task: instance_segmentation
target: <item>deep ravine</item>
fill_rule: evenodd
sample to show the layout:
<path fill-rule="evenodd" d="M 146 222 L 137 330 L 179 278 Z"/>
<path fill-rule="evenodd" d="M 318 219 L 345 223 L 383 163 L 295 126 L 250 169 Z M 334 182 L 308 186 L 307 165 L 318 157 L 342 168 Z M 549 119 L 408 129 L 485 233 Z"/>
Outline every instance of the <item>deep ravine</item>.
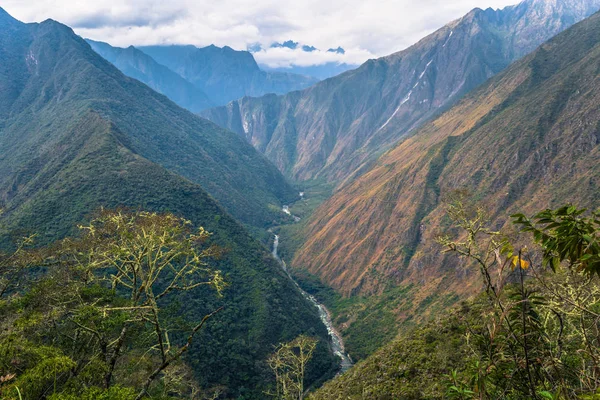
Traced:
<path fill-rule="evenodd" d="M 340 359 L 340 364 L 341 372 L 344 372 L 354 365 L 350 357 L 345 351 L 343 340 L 340 334 L 338 333 L 333 324 L 328 309 L 323 305 L 319 303 L 315 297 L 304 291 L 294 279 L 288 270 L 285 262 L 278 256 L 279 235 L 274 235 L 274 238 L 272 254 L 277 261 L 288 276 L 300 291 L 302 295 L 316 307 L 317 307 L 321 320 L 327 329 L 330 337 L 330 343 L 334 352 Z"/>

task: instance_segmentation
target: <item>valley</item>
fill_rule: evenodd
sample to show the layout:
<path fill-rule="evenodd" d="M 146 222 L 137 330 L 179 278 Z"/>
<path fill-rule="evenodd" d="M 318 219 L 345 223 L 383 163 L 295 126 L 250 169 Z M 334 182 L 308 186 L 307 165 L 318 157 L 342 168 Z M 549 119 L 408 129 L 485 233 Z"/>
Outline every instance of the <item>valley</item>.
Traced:
<path fill-rule="evenodd" d="M 330 342 L 333 352 L 340 360 L 340 371 L 343 373 L 352 367 L 353 363 L 351 359 L 345 350 L 343 339 L 336 329 L 331 319 L 331 314 L 325 306 L 319 303 L 315 297 L 305 292 L 294 279 L 288 270 L 285 262 L 279 257 L 278 253 L 279 241 L 280 239 L 278 235 L 274 235 L 272 255 L 279 263 L 290 279 L 296 286 L 303 296 L 308 300 L 318 309 L 321 320 L 327 329 L 330 337 Z"/>
<path fill-rule="evenodd" d="M 121 8 L 98 4 L 96 8 L 57 7 L 63 0 L 49 0 L 47 9 L 39 5 L 28 10 L 12 4 L 26 23 L 0 8 L 0 398 L 10 400 L 241 400 L 364 399 L 595 400 L 600 394 L 600 0 L 526 0 L 494 10 L 483 0 L 470 10 L 436 1 L 411 10 L 407 2 L 314 5 L 308 18 L 297 4 L 194 4 L 180 0 L 146 7 L 129 0 Z M 64 15 L 72 26 L 47 18 Z M 421 38 L 405 43 L 399 32 Z"/>

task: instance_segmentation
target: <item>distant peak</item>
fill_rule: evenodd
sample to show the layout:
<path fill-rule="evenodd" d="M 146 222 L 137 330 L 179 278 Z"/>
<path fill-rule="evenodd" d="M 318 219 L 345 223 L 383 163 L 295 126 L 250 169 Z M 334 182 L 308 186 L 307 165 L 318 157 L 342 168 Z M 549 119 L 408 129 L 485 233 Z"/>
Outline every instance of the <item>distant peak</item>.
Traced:
<path fill-rule="evenodd" d="M 326 51 L 328 52 L 340 54 L 345 54 L 345 50 L 341 47 L 337 46 L 339 47 L 335 49 L 331 48 Z"/>
<path fill-rule="evenodd" d="M 286 48 L 294 50 L 297 48 L 299 43 L 291 40 L 288 40 L 282 43 L 277 42 L 272 44 L 271 47 L 272 48 Z"/>

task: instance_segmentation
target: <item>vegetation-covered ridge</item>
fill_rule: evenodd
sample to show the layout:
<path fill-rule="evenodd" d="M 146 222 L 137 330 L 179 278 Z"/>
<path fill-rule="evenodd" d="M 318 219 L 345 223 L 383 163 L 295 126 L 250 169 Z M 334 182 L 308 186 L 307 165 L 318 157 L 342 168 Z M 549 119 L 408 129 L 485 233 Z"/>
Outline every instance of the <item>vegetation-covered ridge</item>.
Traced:
<path fill-rule="evenodd" d="M 236 285 L 254 285 L 254 290 L 261 290 L 246 275 L 241 282 L 231 267 L 219 260 L 228 249 L 215 245 L 210 232 L 172 214 L 100 210 L 90 223 L 79 227 L 80 234 L 43 248 L 34 248 L 35 234 L 21 239 L 15 251 L 0 256 L 0 397 L 8 399 L 49 399 L 104 398 L 108 399 L 175 398 L 262 398 L 263 392 L 276 385 L 275 377 L 269 373 L 271 348 L 263 340 L 269 324 L 280 324 L 278 320 L 269 321 L 270 305 L 262 304 L 257 311 L 247 298 L 243 308 L 233 302 L 245 289 Z M 332 364 L 323 364 L 328 352 L 325 336 L 317 330 L 304 330 L 315 337 L 297 340 L 310 340 L 310 353 L 302 359 L 302 376 L 293 380 L 313 384 Z M 289 340 L 297 327 L 280 325 L 274 329 L 286 331 L 277 333 L 281 339 Z M 259 325 L 247 325 L 247 312 Z M 281 276 L 271 275 L 270 281 L 273 285 Z M 251 341 L 254 348 L 248 350 L 244 341 Z M 270 290 L 268 296 L 276 296 L 276 291 Z"/>
<path fill-rule="evenodd" d="M 238 136 L 190 113 L 136 80 L 127 77 L 91 49 L 89 45 L 65 26 L 50 20 L 37 24 L 23 24 L 11 18 L 12 23 L 0 25 L 0 50 L 3 62 L 0 68 L 0 84 L 3 89 L 0 93 L 0 197 L 6 206 L 8 214 L 14 214 L 35 196 L 44 197 L 50 192 L 46 189 L 56 175 L 71 162 L 82 159 L 80 152 L 96 138 L 108 132 L 124 148 L 201 186 L 242 222 L 262 227 L 271 223 L 278 217 L 281 204 L 295 197 L 296 193 L 275 167 Z M 110 125 L 110 130 L 94 131 L 94 125 L 82 123 L 93 113 Z M 39 213 L 64 212 L 64 208 L 57 210 L 46 209 Z"/>
<path fill-rule="evenodd" d="M 212 233 L 209 242 L 226 250 L 212 266 L 221 271 L 229 285 L 222 298 L 190 296 L 180 298 L 172 305 L 184 321 L 192 321 L 223 306 L 217 317 L 203 327 L 199 340 L 189 347 L 189 365 L 201 388 L 219 387 L 229 397 L 261 398 L 273 376 L 266 361 L 274 346 L 305 333 L 322 340 L 314 357 L 317 366 L 308 378 L 310 384 L 328 372 L 335 363 L 327 347 L 327 334 L 314 308 L 302 298 L 265 247 L 251 237 L 245 229 L 216 202 L 215 197 L 226 207 L 233 207 L 246 223 L 268 224 L 272 219 L 280 207 L 279 194 L 296 195 L 275 168 L 234 134 L 222 130 L 182 109 L 138 82 L 126 77 L 98 55 L 68 28 L 53 21 L 24 25 L 2 12 L 0 27 L 0 87 L 0 197 L 5 206 L 0 225 L 3 243 L 26 234 L 36 234 L 35 245 L 44 245 L 78 233 L 77 224 L 85 224 L 95 209 L 120 207 L 153 212 L 170 212 L 191 221 L 194 226 L 202 226 Z"/>

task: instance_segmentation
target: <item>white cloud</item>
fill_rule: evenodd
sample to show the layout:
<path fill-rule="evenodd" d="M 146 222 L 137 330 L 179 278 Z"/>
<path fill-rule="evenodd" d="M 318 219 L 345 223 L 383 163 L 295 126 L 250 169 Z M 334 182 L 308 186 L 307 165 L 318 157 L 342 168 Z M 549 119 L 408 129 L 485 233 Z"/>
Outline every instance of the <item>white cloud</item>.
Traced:
<path fill-rule="evenodd" d="M 227 45 L 236 49 L 246 49 L 248 44 L 261 43 L 267 49 L 255 55 L 260 62 L 273 66 L 284 66 L 292 63 L 306 66 L 332 61 L 359 64 L 367 59 L 385 55 L 404 49 L 438 28 L 463 15 L 473 8 L 502 7 L 514 3 L 518 0 L 393 0 L 221 0 L 113 0 L 91 1 L 55 0 L 3 0 L 2 7 L 16 18 L 26 22 L 40 21 L 51 18 L 69 25 L 81 36 L 108 42 L 117 46 L 161 44 Z M 272 43 L 290 39 L 314 46 L 324 51 L 308 53 L 297 50 L 267 48 Z M 345 55 L 329 53 L 323 50 L 340 46 L 347 50 Z"/>
<path fill-rule="evenodd" d="M 267 48 L 255 53 L 254 56 L 258 63 L 267 65 L 272 68 L 285 67 L 289 67 L 290 65 L 303 66 L 321 65 L 327 63 L 333 63 L 357 65 L 375 56 L 367 50 L 358 48 L 349 48 L 345 49 L 345 54 L 341 54 L 324 50 L 317 50 L 310 52 L 302 51 L 300 45 L 297 49 L 281 48 Z"/>

